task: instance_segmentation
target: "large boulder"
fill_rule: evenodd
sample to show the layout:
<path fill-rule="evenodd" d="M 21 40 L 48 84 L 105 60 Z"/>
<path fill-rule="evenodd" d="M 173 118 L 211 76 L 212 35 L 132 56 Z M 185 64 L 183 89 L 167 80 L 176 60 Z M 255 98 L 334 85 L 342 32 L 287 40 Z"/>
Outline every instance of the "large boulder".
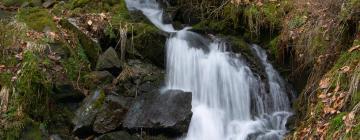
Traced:
<path fill-rule="evenodd" d="M 178 134 L 182 134 L 186 132 L 188 128 L 192 114 L 191 109 L 191 100 L 192 96 L 190 92 L 185 92 L 178 90 L 168 90 L 163 93 L 157 92 L 152 92 L 144 94 L 136 99 L 136 100 L 130 109 L 124 121 L 124 127 L 130 129 L 138 129 L 140 128 L 144 130 L 158 130 L 165 131 L 168 133 Z"/>
<path fill-rule="evenodd" d="M 97 115 L 94 123 L 93 130 L 98 133 L 105 133 L 114 130 L 119 127 L 122 123 L 123 119 L 125 116 L 127 112 L 129 107 L 130 101 L 129 99 L 124 97 L 112 95 L 110 95 L 106 97 L 105 102 L 101 109 Z"/>
<path fill-rule="evenodd" d="M 92 133 L 92 126 L 95 120 L 97 114 L 100 110 L 105 99 L 105 95 L 104 91 L 100 90 L 97 90 L 85 98 L 82 104 L 75 113 L 75 117 L 72 120 L 72 122 L 74 126 L 73 133 L 75 133 L 75 135 L 81 136 L 85 136 L 91 133 Z"/>
<path fill-rule="evenodd" d="M 117 76 L 120 73 L 121 69 L 121 61 L 118 56 L 117 53 L 114 48 L 110 47 L 102 54 L 101 54 L 97 62 L 96 69 L 97 70 L 106 70 L 111 72 L 112 74 Z"/>

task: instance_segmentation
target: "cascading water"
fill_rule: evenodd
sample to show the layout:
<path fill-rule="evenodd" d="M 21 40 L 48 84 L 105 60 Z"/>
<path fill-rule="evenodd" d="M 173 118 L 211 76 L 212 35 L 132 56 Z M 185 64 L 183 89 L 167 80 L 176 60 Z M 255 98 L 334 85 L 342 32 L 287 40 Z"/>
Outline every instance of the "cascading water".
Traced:
<path fill-rule="evenodd" d="M 127 6 L 129 10 L 139 10 L 157 27 L 166 32 L 171 34 L 166 43 L 167 63 L 167 72 L 166 85 L 164 89 L 177 89 L 193 92 L 192 109 L 193 114 L 188 133 L 183 139 L 188 140 L 234 140 L 257 139 L 281 139 L 286 132 L 285 126 L 287 119 L 291 114 L 287 96 L 284 82 L 279 75 L 267 61 L 266 52 L 256 45 L 252 46 L 255 55 L 259 57 L 265 69 L 270 89 L 269 93 L 267 93 L 259 77 L 255 76 L 242 58 L 236 54 L 227 51 L 227 47 L 224 43 L 217 39 L 208 39 L 186 29 L 176 31 L 171 24 L 163 24 L 163 12 L 156 0 L 126 0 Z"/>

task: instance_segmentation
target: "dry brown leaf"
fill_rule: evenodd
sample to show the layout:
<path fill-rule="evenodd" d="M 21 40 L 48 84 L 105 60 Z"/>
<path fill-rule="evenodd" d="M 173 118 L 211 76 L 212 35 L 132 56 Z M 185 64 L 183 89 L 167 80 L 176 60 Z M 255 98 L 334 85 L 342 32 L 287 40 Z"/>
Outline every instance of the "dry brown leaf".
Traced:
<path fill-rule="evenodd" d="M 318 97 L 318 98 L 323 99 L 327 97 L 325 93 L 321 93 Z"/>
<path fill-rule="evenodd" d="M 341 68 L 340 67 L 340 72 L 343 73 L 348 73 L 346 72 L 350 71 L 350 67 L 349 66 L 345 66 Z"/>
<path fill-rule="evenodd" d="M 93 23 L 91 20 L 88 20 L 87 23 L 90 27 Z"/>
<path fill-rule="evenodd" d="M 344 116 L 343 120 L 346 127 L 346 133 L 350 132 L 352 128 L 354 125 L 355 113 L 354 112 L 350 112 L 348 115 Z"/>
<path fill-rule="evenodd" d="M 326 79 L 322 79 L 319 84 L 319 87 L 322 89 L 328 88 L 330 84 L 330 78 L 324 78 Z"/>

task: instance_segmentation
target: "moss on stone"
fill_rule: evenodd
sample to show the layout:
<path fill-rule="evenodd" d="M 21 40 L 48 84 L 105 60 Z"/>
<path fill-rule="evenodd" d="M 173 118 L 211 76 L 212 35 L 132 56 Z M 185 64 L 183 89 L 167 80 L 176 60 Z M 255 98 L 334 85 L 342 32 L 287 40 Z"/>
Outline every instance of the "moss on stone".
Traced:
<path fill-rule="evenodd" d="M 106 96 L 105 92 L 103 91 L 105 90 L 101 90 L 100 89 L 99 94 L 96 101 L 95 101 L 93 105 L 94 109 L 100 109 L 98 108 L 102 107 L 103 104 L 105 100 Z"/>
<path fill-rule="evenodd" d="M 55 23 L 52 19 L 52 17 L 49 12 L 45 9 L 43 9 L 36 7 L 32 7 L 30 8 L 26 8 L 20 9 L 17 15 L 17 19 L 22 22 L 26 23 L 28 27 L 29 27 L 37 31 L 44 31 L 45 28 L 48 28 L 53 31 L 57 31 L 57 28 Z"/>

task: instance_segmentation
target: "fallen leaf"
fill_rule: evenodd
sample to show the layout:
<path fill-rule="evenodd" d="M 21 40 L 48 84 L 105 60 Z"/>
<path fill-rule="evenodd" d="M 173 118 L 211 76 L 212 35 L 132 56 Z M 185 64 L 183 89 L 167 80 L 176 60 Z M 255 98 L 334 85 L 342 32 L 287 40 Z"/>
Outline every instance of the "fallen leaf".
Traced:
<path fill-rule="evenodd" d="M 348 73 L 346 72 L 350 71 L 350 67 L 349 66 L 345 66 L 341 68 L 340 67 L 340 72 L 343 73 Z"/>
<path fill-rule="evenodd" d="M 322 89 L 328 88 L 330 84 L 330 78 L 324 78 L 326 79 L 322 79 L 319 84 L 319 87 Z"/>
<path fill-rule="evenodd" d="M 90 26 L 94 23 L 90 20 L 88 20 L 87 24 Z"/>

